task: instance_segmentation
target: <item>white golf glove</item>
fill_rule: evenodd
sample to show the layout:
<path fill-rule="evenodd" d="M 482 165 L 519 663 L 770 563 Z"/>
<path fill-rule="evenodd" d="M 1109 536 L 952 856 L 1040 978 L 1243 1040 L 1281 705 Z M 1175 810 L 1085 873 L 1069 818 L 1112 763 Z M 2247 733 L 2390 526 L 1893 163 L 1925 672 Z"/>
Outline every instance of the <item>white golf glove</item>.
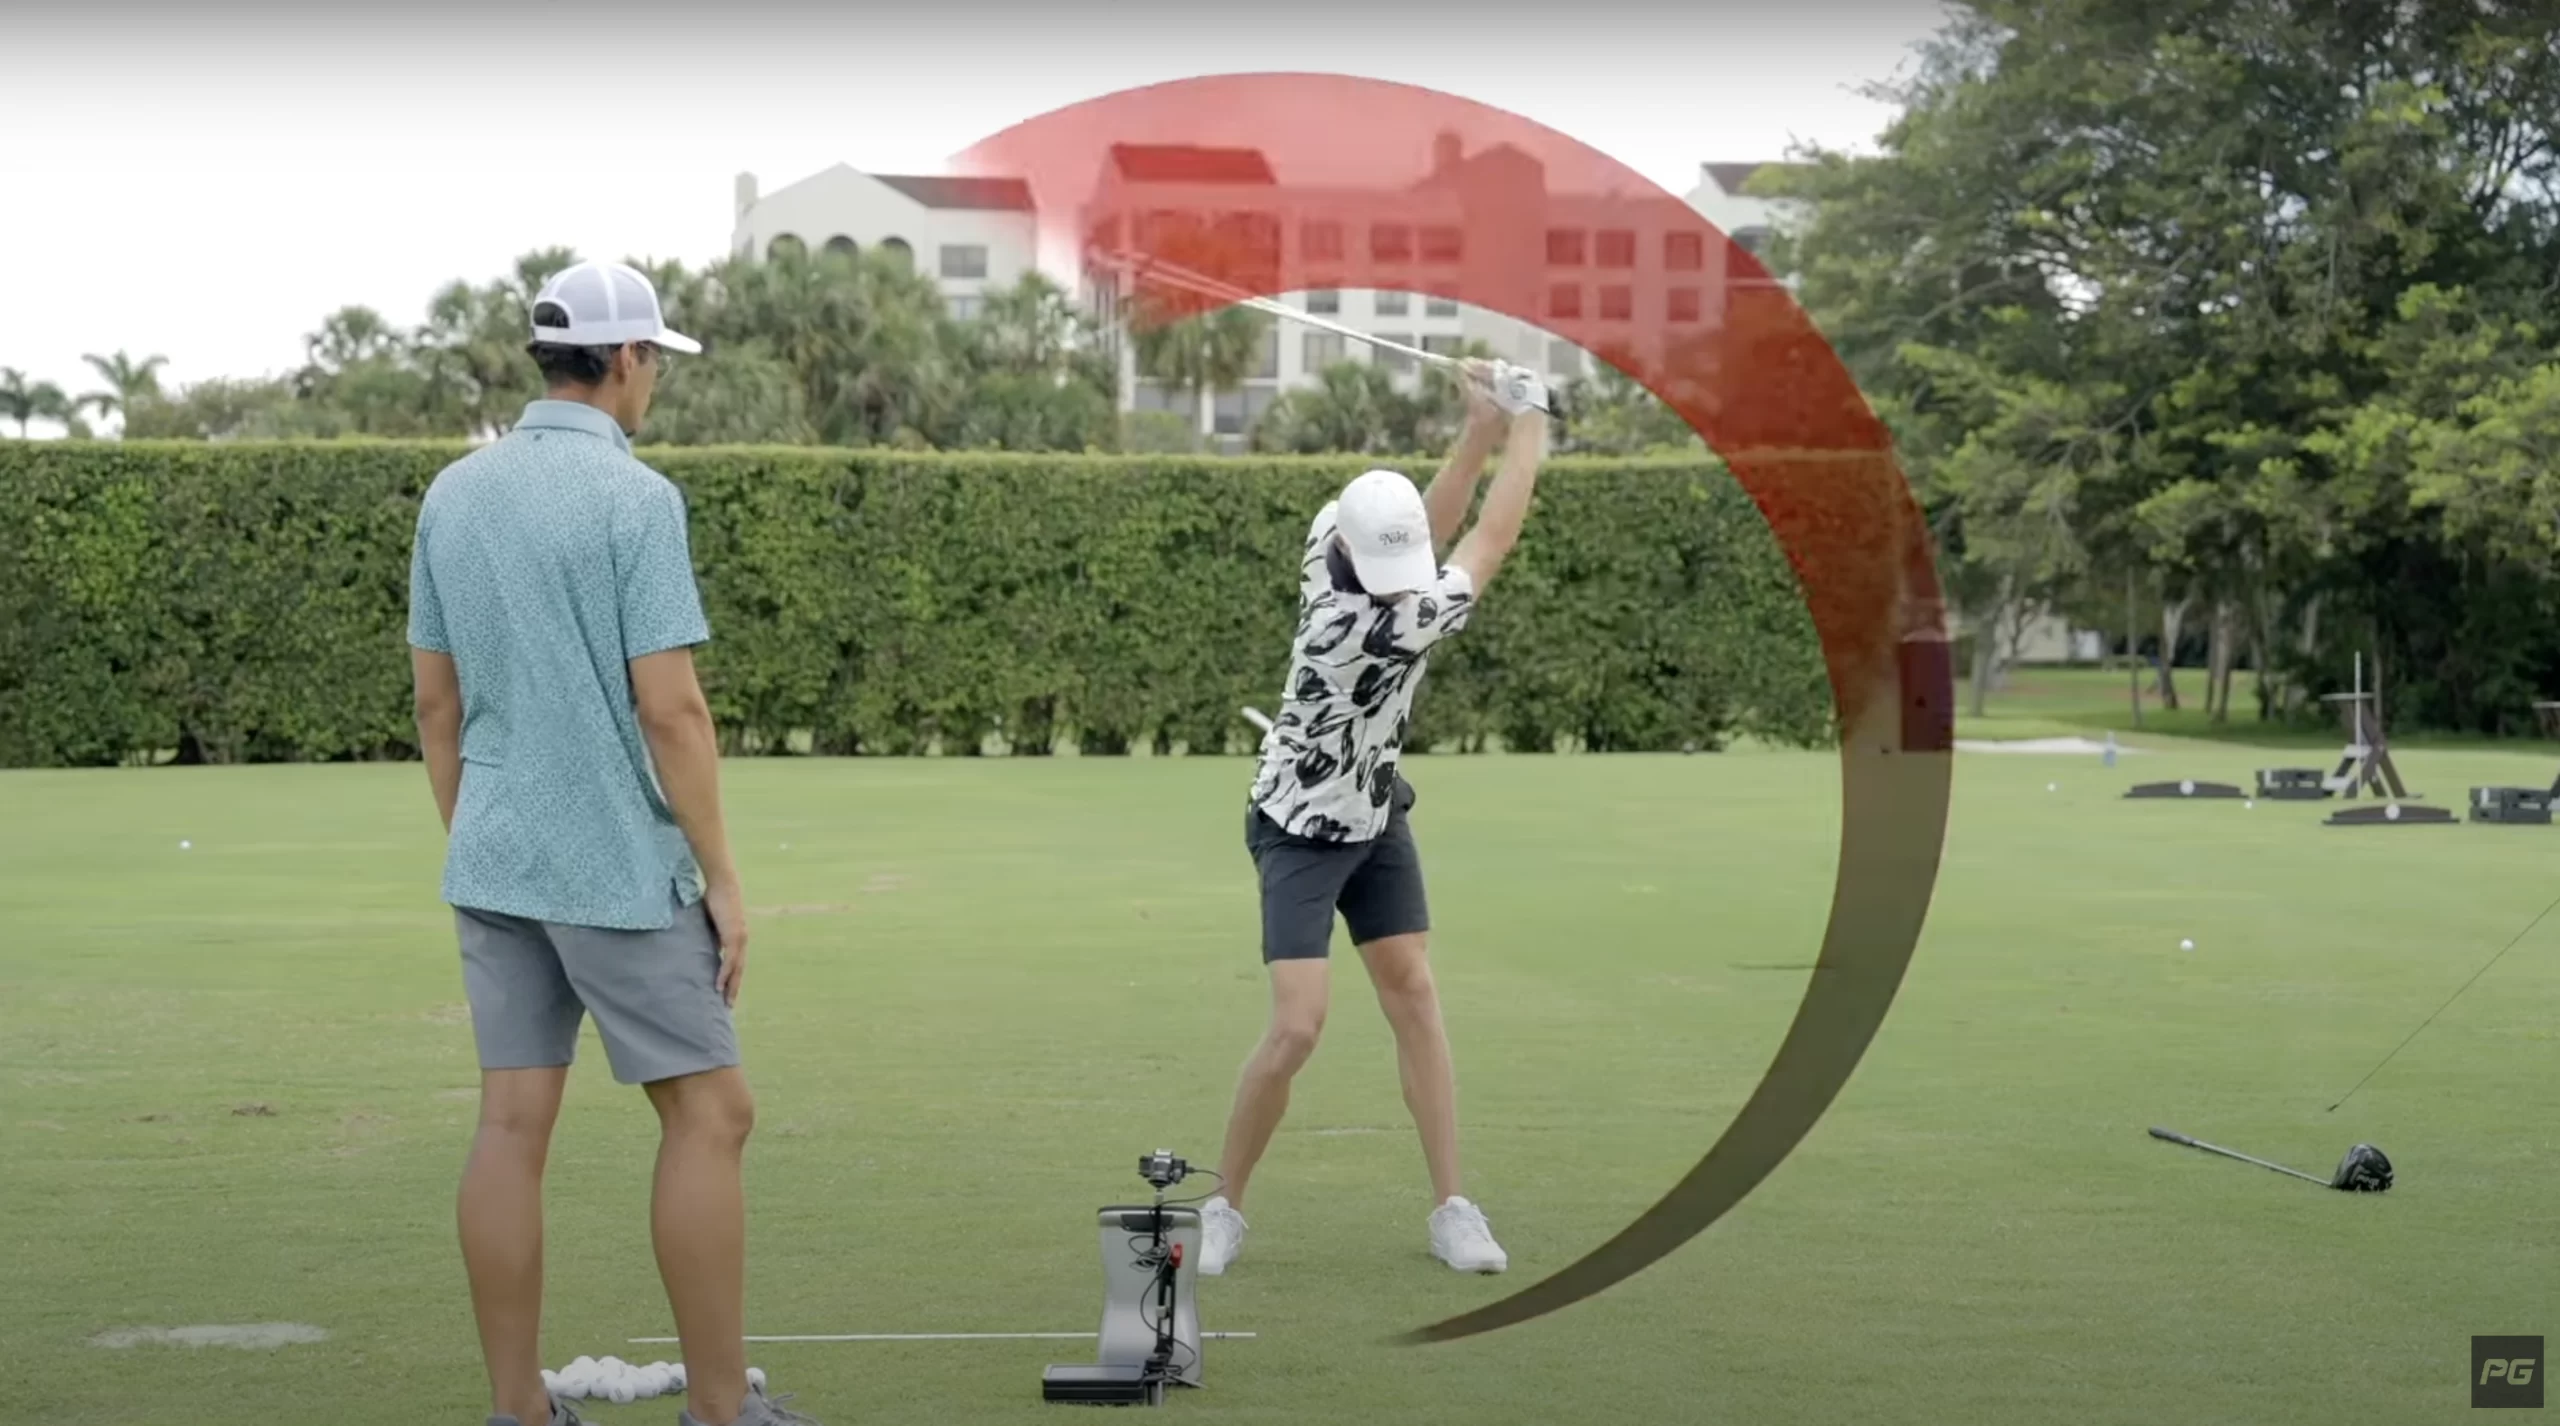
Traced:
<path fill-rule="evenodd" d="M 1505 413 L 1516 416 L 1531 410 L 1551 412 L 1548 392 L 1544 382 L 1526 368 L 1498 361 L 1493 366 L 1490 377 L 1490 397 Z"/>

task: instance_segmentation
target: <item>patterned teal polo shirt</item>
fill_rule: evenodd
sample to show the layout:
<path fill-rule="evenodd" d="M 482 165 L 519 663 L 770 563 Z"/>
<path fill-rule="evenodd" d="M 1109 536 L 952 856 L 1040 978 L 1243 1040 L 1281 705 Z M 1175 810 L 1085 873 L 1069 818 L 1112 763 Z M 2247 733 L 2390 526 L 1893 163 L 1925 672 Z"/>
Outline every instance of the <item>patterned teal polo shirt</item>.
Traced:
<path fill-rule="evenodd" d="M 453 657 L 461 689 L 463 772 L 441 888 L 448 904 L 551 922 L 612 929 L 660 929 L 701 896 L 701 873 L 663 797 L 637 716 L 628 660 L 709 640 L 692 565 L 683 497 L 672 483 L 636 459 L 613 418 L 583 403 L 533 401 L 511 433 L 442 470 L 423 498 L 412 556 L 409 642 Z"/>

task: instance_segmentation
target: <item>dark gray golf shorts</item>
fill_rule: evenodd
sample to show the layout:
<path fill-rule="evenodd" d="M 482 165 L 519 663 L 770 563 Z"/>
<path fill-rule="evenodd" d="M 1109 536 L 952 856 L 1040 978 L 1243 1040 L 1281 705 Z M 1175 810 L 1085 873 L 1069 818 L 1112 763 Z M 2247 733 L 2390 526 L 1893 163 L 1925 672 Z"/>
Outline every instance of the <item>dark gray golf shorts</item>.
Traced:
<path fill-rule="evenodd" d="M 1428 932 L 1430 923 L 1420 856 L 1406 815 L 1412 794 L 1401 789 L 1385 829 L 1373 840 L 1336 843 L 1299 837 L 1287 832 L 1257 807 L 1247 806 L 1246 843 L 1259 872 L 1264 962 L 1327 957 L 1337 910 L 1355 946 L 1392 936 Z"/>
<path fill-rule="evenodd" d="M 455 907 L 465 984 L 483 1070 L 560 1067 L 573 1063 L 582 1017 L 592 1013 L 617 1082 L 645 1084 L 740 1064 L 732 1014 L 717 988 L 718 940 L 703 903 L 676 907 L 673 925 L 656 931 L 611 930 L 551 923 Z"/>

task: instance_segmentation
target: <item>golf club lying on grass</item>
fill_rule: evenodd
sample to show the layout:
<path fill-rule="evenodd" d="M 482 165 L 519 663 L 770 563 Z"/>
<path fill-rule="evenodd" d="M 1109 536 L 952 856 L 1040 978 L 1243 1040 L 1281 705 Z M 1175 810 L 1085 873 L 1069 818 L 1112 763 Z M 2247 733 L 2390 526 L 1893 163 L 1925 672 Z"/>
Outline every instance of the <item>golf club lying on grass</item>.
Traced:
<path fill-rule="evenodd" d="M 2346 1153 L 2332 1177 L 2328 1180 L 2154 1126 L 2148 1132 L 2155 1138 L 2249 1163 L 2343 1191 L 2358 1192 L 2384 1192 L 2393 1185 L 2394 1175 L 2391 1163 L 2381 1150 L 2369 1144 L 2356 1144 Z"/>

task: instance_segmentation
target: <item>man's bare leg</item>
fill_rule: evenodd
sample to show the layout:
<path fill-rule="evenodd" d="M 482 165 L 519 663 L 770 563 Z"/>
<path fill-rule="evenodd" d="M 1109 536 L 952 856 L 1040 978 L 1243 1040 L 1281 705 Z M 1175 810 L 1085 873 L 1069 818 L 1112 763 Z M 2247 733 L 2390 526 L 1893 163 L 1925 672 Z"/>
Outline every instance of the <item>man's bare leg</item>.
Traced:
<path fill-rule="evenodd" d="M 656 1167 L 652 1209 L 652 1237 L 686 1366 L 688 1409 L 695 1420 L 724 1426 L 739 1417 L 747 1398 L 744 1298 L 745 1221 L 742 1158 L 754 1119 L 754 1104 L 742 1070 L 733 1067 L 651 1083 L 645 1088 L 662 1121 L 662 1141 Z"/>
<path fill-rule="evenodd" d="M 1219 1193 L 1236 1209 L 1242 1209 L 1248 1183 L 1287 1110 L 1292 1079 L 1311 1057 L 1322 1032 L 1329 996 L 1329 968 L 1325 958 L 1275 960 L 1269 966 L 1273 996 L 1271 1019 L 1265 1034 L 1242 1070 L 1221 1156 Z"/>
<path fill-rule="evenodd" d="M 457 1197 L 458 1231 L 491 1389 L 493 1412 L 533 1426 L 546 1426 L 552 1416 L 551 1398 L 541 1376 L 540 1326 L 543 1291 L 543 1175 L 568 1072 L 562 1067 L 484 1071 L 478 1124 Z"/>
<path fill-rule="evenodd" d="M 1437 1205 L 1461 1194 L 1454 1069 L 1434 982 L 1427 958 L 1427 934 L 1382 937 L 1359 948 L 1395 1040 L 1404 1099 L 1419 1134 Z"/>

